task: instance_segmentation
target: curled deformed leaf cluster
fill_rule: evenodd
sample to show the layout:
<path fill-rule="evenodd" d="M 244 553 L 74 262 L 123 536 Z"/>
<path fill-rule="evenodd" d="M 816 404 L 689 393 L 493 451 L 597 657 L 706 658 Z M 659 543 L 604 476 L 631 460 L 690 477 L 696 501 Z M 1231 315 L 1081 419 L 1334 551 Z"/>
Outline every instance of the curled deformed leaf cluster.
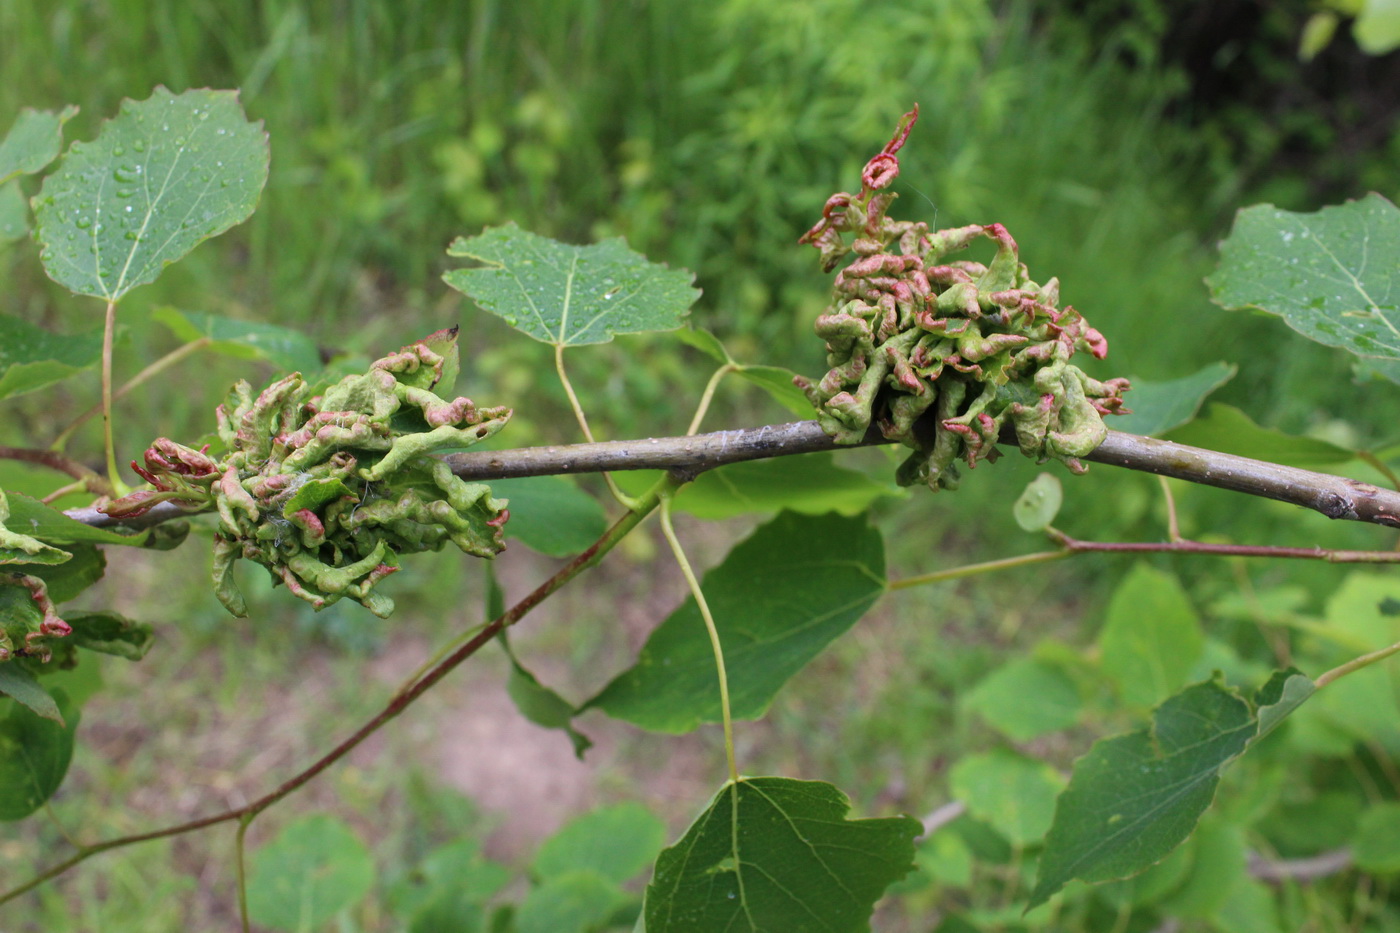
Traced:
<path fill-rule="evenodd" d="M 891 142 L 864 167 L 860 194 L 838 193 L 828 200 L 821 220 L 801 238 L 820 249 L 824 270 L 831 271 L 850 253 L 855 256 L 836 277 L 832 305 L 816 320 L 815 332 L 827 342 L 829 372 L 819 380 L 797 380 L 817 409 L 820 425 L 840 443 L 860 443 L 874 424 L 884 436 L 914 448 L 897 476 L 905 486 L 924 481 L 933 489 L 956 486 L 958 459 L 971 466 L 999 455 L 995 446 L 1004 427 L 1010 424 L 1022 452 L 1040 461 L 1056 458 L 1078 473 L 1084 469 L 1079 461 L 1107 436 L 1101 416 L 1121 410 L 1127 379 L 1094 380 L 1068 360 L 1079 349 L 1103 359 L 1108 349 L 1104 337 L 1070 306 L 1059 308 L 1058 280 L 1036 284 L 1019 260 L 1016 242 L 1001 224 L 976 225 L 931 232 L 926 223 L 894 220 L 885 215 L 896 195 L 886 190 L 899 174 L 897 154 L 917 117 L 917 108 L 904 116 Z M 996 242 L 996 255 L 989 264 L 945 258 L 983 236 Z"/>
<path fill-rule="evenodd" d="M 220 459 L 162 438 L 145 451 L 145 466 L 136 468 L 153 485 L 110 504 L 105 511 L 114 515 L 136 515 L 158 501 L 171 500 L 190 510 L 218 509 L 213 575 L 217 596 L 234 615 L 243 616 L 247 608 L 230 572 L 237 559 L 247 558 L 265 566 L 276 580 L 318 609 L 344 598 L 352 598 L 382 617 L 393 611 L 393 600 L 374 590 L 375 584 L 399 568 L 399 555 L 437 549 L 449 541 L 466 553 L 489 558 L 502 550 L 506 502 L 492 497 L 488 485 L 463 482 L 431 451 L 469 446 L 497 432 L 511 416 L 508 408 L 477 408 L 468 398 L 444 399 L 432 390 L 449 384 L 456 371 L 456 329 L 435 334 L 372 363 L 366 373 L 347 377 L 316 395 L 299 373 L 287 376 L 255 394 L 247 382 L 238 383 L 218 411 L 218 435 L 229 452 Z"/>

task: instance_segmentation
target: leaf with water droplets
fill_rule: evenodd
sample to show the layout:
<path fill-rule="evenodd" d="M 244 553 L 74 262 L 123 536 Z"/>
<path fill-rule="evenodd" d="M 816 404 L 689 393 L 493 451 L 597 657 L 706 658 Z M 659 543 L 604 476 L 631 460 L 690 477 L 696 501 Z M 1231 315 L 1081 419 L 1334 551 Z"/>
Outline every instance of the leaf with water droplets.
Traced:
<path fill-rule="evenodd" d="M 447 250 L 449 256 L 475 259 L 484 265 L 476 268 L 452 270 L 443 276 L 448 284 L 472 297 L 478 305 L 535 339 L 558 347 L 610 342 L 615 335 L 672 330 L 679 327 L 700 292 L 692 287 L 694 273 L 657 264 L 628 249 L 621 237 L 586 246 L 571 246 L 509 225 L 486 229 L 481 235 L 469 239 L 458 237 Z"/>
<path fill-rule="evenodd" d="M 123 101 L 119 115 L 106 123 L 93 142 L 75 142 L 32 202 L 44 266 L 50 277 L 76 293 L 117 301 L 135 286 L 154 281 L 163 269 L 199 244 L 249 217 L 267 179 L 269 149 L 262 125 L 247 121 L 234 91 L 191 90 L 177 96 L 159 86 L 147 101 Z"/>
<path fill-rule="evenodd" d="M 69 106 L 60 112 L 38 111 L 28 108 L 22 109 L 8 133 L 0 141 L 0 184 L 20 175 L 38 173 L 57 157 L 61 148 L 63 125 L 78 112 L 77 106 Z"/>
<path fill-rule="evenodd" d="M 0 314 L 0 398 L 32 391 L 61 380 L 96 365 L 101 359 L 101 332 L 68 336 L 52 333 L 15 317 Z"/>
<path fill-rule="evenodd" d="M 1221 244 L 1221 263 L 1208 281 L 1215 302 L 1229 309 L 1253 308 L 1283 317 L 1289 326 L 1310 339 L 1366 357 L 1400 359 L 1400 212 L 1387 198 L 1373 193 L 1362 199 L 1307 214 L 1284 211 L 1267 204 L 1241 209 L 1230 236 Z"/>

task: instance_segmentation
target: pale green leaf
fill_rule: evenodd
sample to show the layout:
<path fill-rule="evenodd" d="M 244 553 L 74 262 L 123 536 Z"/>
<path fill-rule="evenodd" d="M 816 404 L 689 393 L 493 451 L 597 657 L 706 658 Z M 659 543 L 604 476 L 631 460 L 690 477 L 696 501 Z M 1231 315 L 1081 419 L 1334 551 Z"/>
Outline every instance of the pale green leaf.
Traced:
<path fill-rule="evenodd" d="M 721 565 L 708 572 L 702 585 L 723 645 L 733 717 L 750 720 L 761 716 L 783 684 L 863 615 L 885 589 L 884 550 L 880 534 L 863 519 L 834 515 L 808 516 L 783 512 L 735 547 Z M 593 707 L 652 731 L 686 733 L 702 722 L 719 722 L 720 708 L 715 661 L 706 629 L 693 599 L 689 599 L 651 634 L 634 666 L 618 676 L 582 709 Z"/>
<path fill-rule="evenodd" d="M 70 105 L 60 112 L 38 111 L 28 108 L 22 109 L 8 132 L 0 141 L 0 184 L 20 175 L 38 173 L 57 157 L 61 148 L 63 125 L 78 112 L 78 107 Z"/>
<path fill-rule="evenodd" d="M 1352 27 L 1352 34 L 1361 49 L 1370 55 L 1383 55 L 1400 46 L 1400 0 L 1366 0 Z"/>
<path fill-rule="evenodd" d="M 603 924 L 627 898 L 616 885 L 593 871 L 576 869 L 561 875 L 546 876 L 542 882 L 530 890 L 515 913 L 513 930 L 517 933 L 592 933 L 601 929 Z"/>
<path fill-rule="evenodd" d="M 1108 419 L 1110 426 L 1116 430 L 1144 436 L 1156 436 L 1188 422 L 1194 417 L 1207 396 L 1234 377 L 1238 370 L 1236 365 L 1217 362 L 1206 366 L 1187 376 L 1163 382 L 1150 382 L 1133 379 L 1129 402 L 1132 413 Z"/>
<path fill-rule="evenodd" d="M 1205 415 L 1168 433 L 1169 439 L 1179 443 L 1302 468 L 1318 469 L 1345 463 L 1355 458 L 1355 453 L 1326 441 L 1313 438 L 1288 435 L 1276 430 L 1262 427 L 1237 408 L 1213 401 L 1207 408 Z"/>
<path fill-rule="evenodd" d="M 903 495 L 899 488 L 873 479 L 863 473 L 835 465 L 834 454 L 817 453 L 798 457 L 788 457 L 732 463 L 703 473 L 676 496 L 675 509 L 706 519 L 714 520 L 755 513 L 774 512 L 785 509 L 811 515 L 834 511 L 849 517 L 864 513 L 879 497 Z"/>
<path fill-rule="evenodd" d="M 1046 764 L 1004 749 L 998 749 L 986 753 L 970 755 L 959 760 L 948 774 L 953 797 L 966 805 L 972 816 L 990 825 L 1014 845 L 1023 847 L 1039 841 L 1049 829 L 1054 814 L 1056 798 L 1066 783 L 1055 770 Z"/>
<path fill-rule="evenodd" d="M 313 375 L 321 369 L 320 353 L 315 342 L 301 332 L 276 325 L 252 321 L 243 321 L 206 313 L 180 310 L 169 306 L 155 309 L 151 316 L 153 320 L 166 326 L 178 339 L 187 343 L 203 338 L 210 339 L 209 349 L 235 358 L 267 360 L 280 370 Z"/>
<path fill-rule="evenodd" d="M 647 892 L 644 913 L 646 933 L 698 933 L 721 930 L 730 933 L 857 933 L 868 930 L 873 905 L 888 886 L 913 869 L 914 839 L 922 830 L 918 821 L 907 818 L 848 820 L 849 802 L 839 789 L 825 783 L 766 777 L 728 783 L 676 844 L 662 852 Z"/>
<path fill-rule="evenodd" d="M 1290 327 L 1312 340 L 1360 355 L 1400 359 L 1400 209 L 1374 192 L 1364 198 L 1311 213 L 1295 213 L 1260 204 L 1239 211 L 1231 235 L 1222 243 L 1220 265 L 1208 281 L 1215 302 L 1229 309 L 1254 308 L 1283 317 Z"/>
<path fill-rule="evenodd" d="M 0 245 L 16 240 L 24 236 L 28 230 L 28 211 L 17 181 L 0 184 Z"/>
<path fill-rule="evenodd" d="M 101 358 L 102 335 L 100 330 L 80 335 L 60 335 L 32 325 L 22 319 L 0 314 L 0 399 L 39 389 L 97 365 Z"/>
<path fill-rule="evenodd" d="M 30 671 L 13 661 L 0 662 L 0 694 L 7 695 L 39 716 L 64 725 L 62 716 L 55 700 L 44 688 Z"/>
<path fill-rule="evenodd" d="M 690 286 L 695 275 L 687 270 L 656 264 L 628 249 L 620 237 L 589 246 L 571 246 L 523 230 L 512 224 L 488 229 L 476 237 L 455 239 L 447 251 L 450 256 L 476 259 L 482 267 L 454 270 L 443 275 L 448 284 L 472 297 L 477 304 L 533 338 L 559 347 L 609 342 L 615 335 L 670 330 L 679 327 L 700 292 Z"/>
<path fill-rule="evenodd" d="M 1027 486 L 1013 506 L 1013 516 L 1017 524 L 1024 530 L 1030 532 L 1044 531 L 1054 520 L 1063 502 L 1063 492 L 1059 479 L 1051 474 L 1041 472 Z"/>
<path fill-rule="evenodd" d="M 0 821 L 20 820 L 39 809 L 53 794 L 62 782 L 72 758 L 75 731 L 80 718 L 78 709 L 61 690 L 55 690 L 53 696 L 61 713 L 63 724 L 40 716 L 19 703 L 12 704 L 7 716 L 0 723 Z"/>
<path fill-rule="evenodd" d="M 93 142 L 72 144 L 55 172 L 47 177 L 33 204 L 42 259 L 49 277 L 77 293 L 115 301 L 137 286 L 154 281 L 165 266 L 185 256 L 193 247 L 243 221 L 252 213 L 267 178 L 269 155 L 266 132 L 246 119 L 234 91 L 190 90 L 177 96 L 158 86 L 147 101 L 123 101 L 120 114 L 106 123 Z"/>
<path fill-rule="evenodd" d="M 1106 621 L 1099 637 L 1100 661 L 1104 673 L 1116 683 L 1125 701 L 1140 706 L 1154 705 L 1182 686 L 1205 645 L 1199 618 L 1188 597 L 1174 576 L 1139 562 L 1114 592 L 1108 608 Z"/>
<path fill-rule="evenodd" d="M 536 552 L 555 557 L 573 556 L 592 545 L 607 529 L 607 515 L 598 500 L 581 490 L 573 480 L 556 475 L 490 481 L 491 493 L 494 497 L 508 499 L 510 516 L 505 528 L 508 537 L 519 541 Z"/>
<path fill-rule="evenodd" d="M 367 847 L 349 826 L 334 817 L 319 814 L 303 817 L 287 825 L 272 842 L 252 853 L 247 895 L 249 916 L 255 924 L 290 933 L 319 929 L 338 912 L 359 902 L 373 887 L 375 875 L 374 861 Z"/>
<path fill-rule="evenodd" d="M 1353 850 L 1357 866 L 1365 871 L 1380 874 L 1400 874 L 1400 803 L 1382 802 L 1373 805 L 1362 814 L 1353 844 Z"/>
<path fill-rule="evenodd" d="M 666 839 L 666 824 L 643 805 L 632 802 L 599 809 L 575 818 L 542 844 L 532 864 L 535 876 L 548 877 L 581 870 L 593 871 L 616 885 L 627 881 L 652 864 Z"/>
<path fill-rule="evenodd" d="M 1061 669 L 1044 662 L 1028 658 L 1018 658 L 1004 664 L 975 685 L 960 701 L 963 707 L 976 713 L 1013 741 L 1024 742 L 1049 732 L 1067 728 L 1076 723 L 1082 703 L 1075 685 Z"/>
<path fill-rule="evenodd" d="M 1166 915 L 1195 919 L 1204 919 L 1212 916 L 1226 904 L 1235 886 L 1246 880 L 1246 849 L 1241 828 L 1216 817 L 1203 819 L 1193 838 L 1193 858 L 1191 869 L 1182 885 L 1160 902 L 1159 909 Z"/>

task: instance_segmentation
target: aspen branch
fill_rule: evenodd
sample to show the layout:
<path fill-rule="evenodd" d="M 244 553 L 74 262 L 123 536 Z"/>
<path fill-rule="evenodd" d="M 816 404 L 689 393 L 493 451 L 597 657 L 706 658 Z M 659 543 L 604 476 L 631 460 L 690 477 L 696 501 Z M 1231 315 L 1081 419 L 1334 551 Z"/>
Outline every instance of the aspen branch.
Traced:
<path fill-rule="evenodd" d="M 458 453 L 445 458 L 459 478 L 478 481 L 534 476 L 661 468 L 687 480 L 728 463 L 848 448 L 836 444 L 814 420 L 697 435 Z M 1400 527 L 1400 493 L 1346 478 L 1110 430 L 1105 441 L 1083 460 L 1140 471 L 1294 504 L 1330 517 Z M 161 503 L 142 516 L 120 522 L 91 508 L 70 510 L 68 516 L 90 525 L 144 527 L 188 514 L 171 503 Z M 873 431 L 859 447 L 891 443 Z"/>

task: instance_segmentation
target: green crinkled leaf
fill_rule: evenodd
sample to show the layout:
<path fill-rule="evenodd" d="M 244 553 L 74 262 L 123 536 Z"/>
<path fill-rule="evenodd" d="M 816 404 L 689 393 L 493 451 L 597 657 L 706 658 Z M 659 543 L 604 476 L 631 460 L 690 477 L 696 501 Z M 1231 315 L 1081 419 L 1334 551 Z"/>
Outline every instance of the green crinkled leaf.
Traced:
<path fill-rule="evenodd" d="M 76 293 L 116 301 L 136 286 L 154 281 L 165 266 L 181 258 L 202 241 L 219 234 L 250 216 L 267 179 L 269 156 L 266 132 L 245 117 L 235 91 L 192 90 L 176 95 L 159 86 L 146 101 L 123 101 L 119 115 L 106 122 L 93 142 L 74 142 L 32 203 L 44 266 L 50 277 Z"/>
<path fill-rule="evenodd" d="M 761 716 L 784 683 L 864 614 L 885 589 L 884 549 L 880 534 L 863 519 L 835 515 L 807 516 L 784 511 L 734 548 L 721 565 L 708 572 L 702 585 L 723 645 L 734 719 L 753 719 Z M 593 707 L 652 731 L 686 733 L 702 722 L 719 722 L 720 710 L 715 662 L 707 632 L 693 599 L 688 599 L 651 634 L 634 666 L 620 674 L 582 709 Z"/>
<path fill-rule="evenodd" d="M 72 558 L 59 564 L 9 565 L 3 570 L 36 576 L 44 580 L 51 600 L 55 603 L 62 603 L 71 600 L 102 578 L 105 571 L 106 561 L 104 553 L 93 544 L 68 545 L 71 551 Z"/>
<path fill-rule="evenodd" d="M 42 717 L 19 703 L 12 704 L 7 716 L 0 723 L 0 821 L 21 820 L 39 809 L 59 787 L 71 761 L 75 731 L 80 717 L 78 709 L 60 689 L 53 694 L 64 724 Z"/>
<path fill-rule="evenodd" d="M 0 314 L 0 399 L 39 389 L 95 366 L 100 362 L 102 337 L 100 330 L 81 335 L 60 335 L 34 326 L 18 318 Z"/>
<path fill-rule="evenodd" d="M 1396 274 L 1400 252 L 1400 210 L 1385 198 L 1372 192 L 1364 198 L 1308 214 L 1285 211 L 1268 204 L 1239 210 L 1231 235 L 1222 243 L 1219 267 L 1208 280 L 1214 301 L 1227 309 L 1253 308 L 1281 316 L 1292 328 L 1312 340 L 1363 356 L 1400 359 L 1400 275 Z"/>
<path fill-rule="evenodd" d="M 572 556 L 592 545 L 607 529 L 607 516 L 601 504 L 593 497 L 582 490 L 571 480 L 556 475 L 517 479 L 493 480 L 490 485 L 493 496 L 509 500 L 510 519 L 505 528 L 508 537 L 517 539 L 536 552 L 555 557 Z"/>
<path fill-rule="evenodd" d="M 1082 705 L 1078 691 L 1068 676 L 1059 668 L 1031 658 L 1019 658 L 1010 661 L 993 671 L 961 698 L 961 706 L 976 713 L 989 724 L 1014 741 L 1024 742 L 1049 732 L 1067 728 L 1076 722 Z"/>
<path fill-rule="evenodd" d="M 1186 593 L 1173 575 L 1157 570 L 1146 563 L 1138 563 L 1117 588 L 1110 602 L 1104 627 L 1098 639 L 1102 670 L 1116 683 L 1125 701 L 1138 706 L 1152 706 L 1182 686 L 1206 646 L 1199 618 Z"/>
<path fill-rule="evenodd" d="M 599 809 L 575 818 L 542 844 L 532 864 L 534 875 L 545 878 L 573 871 L 592 870 L 615 885 L 627 881 L 652 864 L 667 835 L 666 824 L 643 805 L 631 802 Z"/>
<path fill-rule="evenodd" d="M 1050 827 L 1055 808 L 1056 797 L 1064 787 L 1064 779 L 1050 766 L 1005 749 L 998 749 L 990 752 L 968 756 L 957 762 L 949 773 L 950 787 L 955 798 L 965 804 L 972 815 L 990 825 L 1014 845 L 1025 846 L 1040 840 Z"/>
<path fill-rule="evenodd" d="M 130 660 L 140 660 L 147 654 L 154 641 L 153 627 L 148 623 L 139 622 L 110 611 L 65 613 L 64 617 L 73 630 L 67 638 L 72 640 L 77 646 L 101 653 L 118 656 Z"/>
<path fill-rule="evenodd" d="M 489 228 L 475 238 L 457 238 L 447 250 L 449 256 L 476 259 L 483 267 L 453 270 L 443 276 L 448 284 L 472 297 L 478 305 L 535 339 L 560 347 L 608 342 L 616 335 L 671 330 L 678 327 L 701 292 L 691 287 L 693 272 L 652 263 L 628 248 L 620 237 L 588 246 L 572 246 L 509 225 Z"/>
<path fill-rule="evenodd" d="M 1314 438 L 1293 436 L 1258 425 L 1239 409 L 1214 401 L 1207 408 L 1206 415 L 1168 433 L 1169 439 L 1180 443 L 1303 468 L 1317 469 L 1348 462 L 1355 458 L 1355 453 L 1332 443 Z"/>
<path fill-rule="evenodd" d="M 1019 527 L 1028 532 L 1044 531 L 1054 521 L 1063 502 L 1063 491 L 1059 480 L 1051 474 L 1041 473 L 1032 480 L 1013 505 L 1013 516 Z"/>
<path fill-rule="evenodd" d="M 0 694 L 7 695 L 39 716 L 56 722 L 63 726 L 63 719 L 56 701 L 44 688 L 30 671 L 13 661 L 0 663 Z"/>
<path fill-rule="evenodd" d="M 283 515 L 288 518 L 299 510 L 308 509 L 316 512 L 325 504 L 341 498 L 349 497 L 354 498 L 355 494 L 337 477 L 326 477 L 318 479 L 311 479 L 300 485 L 283 506 Z"/>
<path fill-rule="evenodd" d="M 872 908 L 885 889 L 913 868 L 915 837 L 922 831 L 919 822 L 908 818 L 848 820 L 849 801 L 839 789 L 826 783 L 767 777 L 727 784 L 675 845 L 662 851 L 646 895 L 644 915 L 646 933 L 759 933 L 763 931 L 842 933 L 868 932 Z"/>
<path fill-rule="evenodd" d="M 28 231 L 28 211 L 18 181 L 0 184 L 0 245 L 22 238 Z"/>
<path fill-rule="evenodd" d="M 0 565 L 27 564 L 56 564 L 66 562 L 72 557 L 71 553 L 51 546 L 32 536 L 15 532 L 6 527 L 6 522 L 10 520 L 9 495 L 0 488 Z"/>
<path fill-rule="evenodd" d="M 1040 905 L 1073 878 L 1093 882 L 1124 878 L 1155 864 L 1186 839 L 1212 800 L 1223 769 L 1257 739 L 1297 708 L 1312 690 L 1307 678 L 1292 669 L 1275 673 L 1249 702 L 1217 680 L 1192 685 L 1164 701 L 1154 712 L 1151 727 L 1096 742 L 1090 752 L 1075 763 L 1069 787 L 1060 795 L 1029 906 Z"/>
<path fill-rule="evenodd" d="M 22 109 L 8 132 L 0 141 L 0 183 L 6 182 L 22 174 L 33 174 L 42 170 L 58 156 L 62 145 L 62 129 L 64 124 L 78 112 L 78 107 L 70 105 L 59 112 Z"/>
<path fill-rule="evenodd" d="M 94 527 L 75 520 L 29 496 L 10 492 L 8 496 L 11 515 L 5 524 L 10 530 L 33 536 L 45 541 L 60 544 L 78 543 L 83 542 L 139 546 L 145 541 L 145 534 L 125 535 L 103 528 Z"/>
<path fill-rule="evenodd" d="M 542 882 L 530 890 L 515 913 L 513 930 L 519 933 L 592 933 L 603 928 L 603 924 L 627 898 L 616 885 L 592 870 L 574 870 L 561 875 L 545 876 Z"/>
<path fill-rule="evenodd" d="M 374 861 L 363 840 L 344 822 L 327 815 L 319 814 L 302 818 L 286 826 L 272 842 L 252 854 L 247 897 L 248 915 L 256 924 L 291 933 L 322 928 L 337 912 L 358 902 L 373 888 L 375 873 Z"/>
<path fill-rule="evenodd" d="M 1132 410 L 1130 414 L 1112 418 L 1111 425 L 1115 430 L 1146 436 L 1156 436 L 1188 422 L 1195 416 L 1207 396 L 1234 377 L 1238 370 L 1236 365 L 1218 362 L 1206 366 L 1187 376 L 1163 382 L 1149 382 L 1133 379 L 1129 398 Z"/>
<path fill-rule="evenodd" d="M 167 327 L 179 340 L 190 342 L 203 338 L 211 339 L 209 349 L 236 358 L 266 360 L 280 370 L 313 373 L 321 368 L 320 353 L 315 342 L 301 332 L 273 324 L 239 320 L 201 312 L 185 311 L 166 306 L 152 311 L 151 319 Z"/>

